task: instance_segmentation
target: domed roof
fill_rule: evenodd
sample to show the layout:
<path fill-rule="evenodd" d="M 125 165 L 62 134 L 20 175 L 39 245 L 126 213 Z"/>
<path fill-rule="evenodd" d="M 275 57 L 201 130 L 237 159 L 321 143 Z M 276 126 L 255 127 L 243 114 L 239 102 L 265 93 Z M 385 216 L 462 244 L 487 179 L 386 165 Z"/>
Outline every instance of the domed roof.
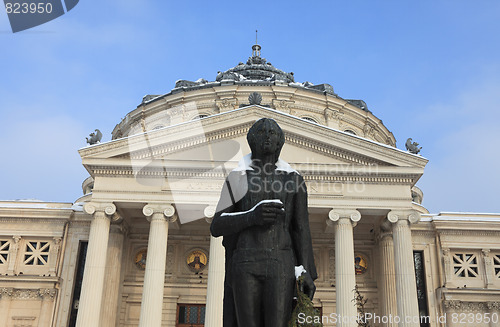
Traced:
<path fill-rule="evenodd" d="M 224 80 L 238 81 L 247 80 L 274 81 L 282 81 L 288 83 L 293 83 L 294 79 L 293 72 L 287 73 L 275 67 L 264 58 L 260 56 L 261 45 L 256 44 L 252 46 L 253 52 L 252 56 L 247 61 L 245 65 L 242 61 L 238 65 L 223 72 L 218 72 L 216 79 L 217 83 Z"/>

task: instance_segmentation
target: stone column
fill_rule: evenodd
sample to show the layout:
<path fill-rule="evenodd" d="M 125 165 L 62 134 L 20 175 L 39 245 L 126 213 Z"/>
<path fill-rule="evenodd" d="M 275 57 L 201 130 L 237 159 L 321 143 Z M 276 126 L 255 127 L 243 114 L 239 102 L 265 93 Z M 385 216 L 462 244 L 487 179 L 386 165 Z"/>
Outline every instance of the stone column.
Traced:
<path fill-rule="evenodd" d="M 122 258 L 124 237 L 124 227 L 122 222 L 120 220 L 120 224 L 113 224 L 110 228 L 110 234 L 107 251 L 106 270 L 106 277 L 104 284 L 103 303 L 101 309 L 101 315 L 99 327 L 115 327 L 118 311 L 119 309 L 120 297 Z"/>
<path fill-rule="evenodd" d="M 380 265 L 380 275 L 379 280 L 380 284 L 380 295 L 379 302 L 381 305 L 381 315 L 387 317 L 393 317 L 397 316 L 396 284 L 395 277 L 394 252 L 394 246 L 392 234 L 390 231 L 390 224 L 386 220 L 381 227 L 381 233 L 379 237 Z M 396 322 L 389 320 L 388 324 L 383 324 L 384 327 L 398 327 Z"/>
<path fill-rule="evenodd" d="M 12 288 L 0 288 L 0 326 L 7 326 L 7 325 L 9 318 L 9 313 L 11 298 L 14 292 Z"/>
<path fill-rule="evenodd" d="M 222 244 L 222 237 L 216 237 L 211 236 L 210 241 L 209 263 L 208 270 L 208 278 L 206 304 L 205 327 L 218 327 L 222 326 L 223 318 L 223 301 L 224 287 L 225 265 L 225 250 Z M 205 210 L 205 215 L 207 219 L 207 222 L 211 223 L 213 217 L 216 209 L 212 207 L 207 207 Z"/>
<path fill-rule="evenodd" d="M 89 214 L 93 214 L 93 217 L 90 228 L 89 240 L 84 273 L 76 326 L 80 327 L 99 326 L 100 318 L 100 312 L 102 304 L 102 297 L 105 274 L 106 258 L 110 224 L 110 216 L 114 215 L 116 211 L 115 205 L 111 203 L 91 203 L 84 204 L 84 211 Z"/>
<path fill-rule="evenodd" d="M 143 212 L 150 222 L 150 227 L 144 284 L 141 307 L 139 327 L 162 327 L 162 313 L 165 275 L 168 229 L 168 223 L 166 218 L 172 221 L 176 219 L 174 216 L 175 210 L 173 206 L 169 205 L 148 204 L 143 208 Z"/>
<path fill-rule="evenodd" d="M 361 214 L 356 210 L 340 210 L 334 209 L 329 212 L 329 221 L 335 223 L 335 266 L 336 292 L 336 311 L 338 320 L 337 327 L 358 327 L 356 320 L 357 311 L 354 292 L 356 284 L 354 262 L 354 251 L 353 228 L 357 222 L 361 219 Z"/>
<path fill-rule="evenodd" d="M 39 294 L 42 299 L 41 309 L 38 323 L 37 327 L 50 327 L 52 324 L 52 318 L 54 310 L 53 309 L 54 301 L 56 294 L 56 289 L 40 289 Z"/>
<path fill-rule="evenodd" d="M 400 320 L 399 327 L 419 327 L 420 324 L 418 319 L 419 315 L 415 273 L 413 257 L 413 250 L 410 223 L 417 223 L 421 217 L 417 211 L 410 211 L 402 212 L 392 211 L 388 213 L 388 219 L 393 225 L 394 252 L 396 280 L 397 308 L 398 315 Z"/>

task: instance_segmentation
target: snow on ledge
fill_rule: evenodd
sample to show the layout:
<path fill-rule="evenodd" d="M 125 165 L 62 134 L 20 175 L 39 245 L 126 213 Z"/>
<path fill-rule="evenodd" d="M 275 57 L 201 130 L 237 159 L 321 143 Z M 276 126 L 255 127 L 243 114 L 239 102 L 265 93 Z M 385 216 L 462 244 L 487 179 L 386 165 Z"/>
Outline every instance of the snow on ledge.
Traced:
<path fill-rule="evenodd" d="M 441 212 L 437 214 L 421 214 L 421 222 L 444 221 L 465 221 L 488 222 L 500 222 L 500 213 L 482 213 L 460 212 Z"/>

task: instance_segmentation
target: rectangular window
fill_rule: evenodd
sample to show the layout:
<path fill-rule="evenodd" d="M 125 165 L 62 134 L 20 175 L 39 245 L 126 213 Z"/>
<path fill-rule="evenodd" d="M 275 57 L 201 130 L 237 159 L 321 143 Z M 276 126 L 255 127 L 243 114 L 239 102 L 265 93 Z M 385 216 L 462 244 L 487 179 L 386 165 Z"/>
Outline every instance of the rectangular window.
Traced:
<path fill-rule="evenodd" d="M 87 241 L 82 241 L 79 246 L 78 263 L 77 261 L 75 281 L 73 293 L 73 297 L 71 302 L 69 327 L 76 327 L 76 321 L 78 310 L 80 296 L 83 279 L 88 243 Z"/>
<path fill-rule="evenodd" d="M 205 304 L 179 304 L 177 311 L 177 322 L 176 327 L 197 327 L 204 326 L 205 318 Z"/>
<path fill-rule="evenodd" d="M 425 271 L 423 251 L 414 251 L 413 254 L 416 279 L 417 289 L 417 294 L 419 313 L 420 317 L 428 317 L 429 313 L 427 303 L 427 294 L 425 276 Z M 430 323 L 427 318 L 421 319 L 420 326 L 423 327 L 430 327 Z"/>

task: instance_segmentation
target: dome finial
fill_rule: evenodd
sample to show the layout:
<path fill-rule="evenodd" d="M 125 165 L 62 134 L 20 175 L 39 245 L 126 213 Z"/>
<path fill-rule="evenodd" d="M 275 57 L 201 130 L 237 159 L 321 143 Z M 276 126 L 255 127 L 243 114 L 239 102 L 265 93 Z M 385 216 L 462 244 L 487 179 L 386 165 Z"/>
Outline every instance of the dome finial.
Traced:
<path fill-rule="evenodd" d="M 256 41 L 255 45 L 252 46 L 253 53 L 252 54 L 253 57 L 260 57 L 260 53 L 261 47 L 262 46 L 258 45 L 258 30 L 256 30 Z"/>

